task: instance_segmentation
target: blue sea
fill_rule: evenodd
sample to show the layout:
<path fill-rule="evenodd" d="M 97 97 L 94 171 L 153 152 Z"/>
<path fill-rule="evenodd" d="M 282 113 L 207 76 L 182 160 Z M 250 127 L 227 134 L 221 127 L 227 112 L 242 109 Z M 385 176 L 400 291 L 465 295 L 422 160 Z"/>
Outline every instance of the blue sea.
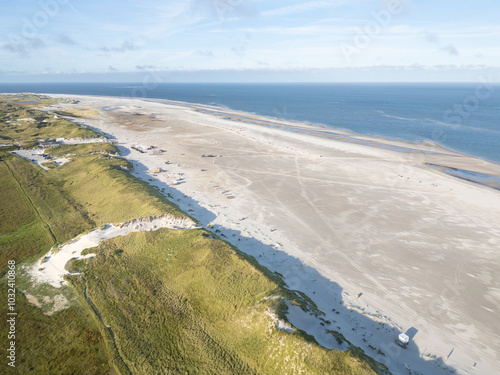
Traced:
<path fill-rule="evenodd" d="M 309 84 L 286 83 L 224 84 L 206 83 L 202 84 L 186 83 L 139 84 L 135 83 L 26 83 L 22 84 L 0 84 L 0 92 L 33 92 L 165 99 L 219 106 L 277 118 L 312 123 L 335 129 L 342 129 L 359 134 L 416 142 L 430 140 L 450 149 L 495 162 L 500 163 L 500 86 L 485 83 L 467 84 L 343 84 L 337 83 Z"/>

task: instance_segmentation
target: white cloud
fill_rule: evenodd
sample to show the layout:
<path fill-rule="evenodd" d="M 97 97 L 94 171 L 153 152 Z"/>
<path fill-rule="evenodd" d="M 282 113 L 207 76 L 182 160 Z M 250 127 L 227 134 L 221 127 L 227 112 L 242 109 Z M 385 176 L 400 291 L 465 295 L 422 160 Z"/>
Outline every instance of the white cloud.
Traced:
<path fill-rule="evenodd" d="M 42 39 L 36 38 L 21 38 L 17 41 L 13 41 L 4 44 L 2 48 L 19 56 L 25 58 L 29 57 L 30 53 L 34 50 L 45 49 L 46 45 Z"/>
<path fill-rule="evenodd" d="M 213 51 L 209 50 L 197 50 L 192 54 L 195 55 L 206 57 L 213 57 L 214 55 Z"/>
<path fill-rule="evenodd" d="M 437 34 L 433 32 L 425 31 L 424 32 L 424 39 L 429 42 L 434 43 L 439 43 L 439 38 Z"/>
<path fill-rule="evenodd" d="M 446 46 L 441 48 L 442 51 L 446 52 L 451 55 L 459 55 L 459 53 L 457 49 L 451 44 L 450 44 Z"/>
<path fill-rule="evenodd" d="M 104 46 L 97 49 L 100 51 L 105 52 L 124 52 L 137 50 L 139 47 L 129 41 L 124 41 L 120 46 L 116 47 L 108 47 Z"/>
<path fill-rule="evenodd" d="M 60 34 L 56 36 L 56 42 L 64 45 L 71 46 L 78 44 L 69 36 L 64 34 Z"/>
<path fill-rule="evenodd" d="M 294 5 L 287 6 L 263 12 L 262 11 L 262 15 L 267 17 L 287 15 L 300 13 L 301 14 L 309 11 L 343 5 L 349 2 L 342 0 L 322 0 L 320 1 L 312 1 Z"/>

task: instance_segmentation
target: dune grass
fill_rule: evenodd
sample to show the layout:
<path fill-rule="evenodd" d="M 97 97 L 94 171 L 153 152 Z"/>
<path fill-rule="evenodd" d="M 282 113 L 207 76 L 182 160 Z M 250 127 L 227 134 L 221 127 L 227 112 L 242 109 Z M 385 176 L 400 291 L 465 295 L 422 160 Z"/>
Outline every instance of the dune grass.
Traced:
<path fill-rule="evenodd" d="M 145 217 L 156 217 L 168 215 L 179 217 L 184 217 L 180 210 L 173 204 L 169 202 L 153 187 L 131 175 L 128 170 L 132 168 L 131 164 L 123 159 L 109 157 L 104 155 L 94 154 L 79 157 L 49 172 L 63 182 L 62 188 L 80 205 L 80 210 L 85 211 L 96 227 L 109 223 L 119 223 Z"/>
<path fill-rule="evenodd" d="M 49 250 L 56 243 L 62 243 L 85 231 L 92 229 L 93 225 L 84 212 L 80 211 L 75 203 L 60 187 L 60 181 L 51 177 L 48 173 L 32 163 L 22 158 L 9 154 L 0 156 L 0 183 L 2 198 L 0 202 L 0 242 L 2 246 L 0 253 L 0 272 L 4 274 L 8 259 L 14 259 L 18 262 Z"/>
<path fill-rule="evenodd" d="M 77 162 L 45 171 L 29 161 L 9 153 L 11 148 L 0 148 L 0 271 L 3 276 L 6 270 L 7 260 L 14 259 L 18 265 L 18 287 L 35 295 L 40 301 L 57 291 L 30 284 L 22 268 L 23 261 L 33 262 L 46 252 L 56 243 L 62 243 L 82 233 L 109 222 L 121 222 L 146 216 L 180 213 L 152 188 L 143 189 L 146 185 L 124 171 L 121 167 L 129 167 L 127 162 L 97 154 L 84 156 Z M 53 374 L 58 373 L 99 374 L 118 373 L 115 362 L 108 352 L 104 333 L 100 329 L 87 305 L 71 302 L 70 307 L 51 316 L 43 315 L 50 309 L 51 303 L 45 303 L 41 309 L 28 303 L 23 294 L 18 292 L 16 310 L 22 319 L 16 340 L 18 346 L 17 373 Z M 58 122 L 50 121 L 47 126 L 37 130 L 37 120 L 22 122 L 23 128 L 10 129 L 9 119 L 30 118 L 38 113 L 22 104 L 6 106 L 9 114 L 0 119 L 1 142 L 17 141 L 24 145 L 31 143 L 35 146 L 37 138 L 47 138 L 55 136 L 83 136 L 95 133 L 81 132 L 81 127 L 72 123 L 66 128 L 72 132 L 62 132 Z M 104 144 L 66 146 L 59 151 L 73 153 L 78 160 L 78 155 L 99 151 L 116 152 L 116 147 Z M 100 198 L 110 201 L 108 211 L 99 209 Z M 0 326 L 2 332 L 6 332 L 6 320 Z M 6 314 L 4 302 L 1 308 L 2 314 Z M 77 176 L 66 179 L 78 170 Z M 4 277 L 1 284 L 7 290 Z"/>
<path fill-rule="evenodd" d="M 46 106 L 62 102 L 67 103 L 73 103 L 76 101 L 69 99 L 58 99 L 54 98 L 44 95 L 32 93 L 21 93 L 19 94 L 4 94 L 0 95 L 0 101 L 5 102 L 9 104 L 14 104 L 21 105 L 27 108 L 37 108 L 42 106 Z"/>
<path fill-rule="evenodd" d="M 90 299 L 100 312 L 104 322 L 112 328 L 118 349 L 131 372 L 140 374 L 159 373 L 238 374 L 264 373 L 269 374 L 374 374 L 369 365 L 350 353 L 324 349 L 300 331 L 292 333 L 276 330 L 273 316 L 278 314 L 284 303 L 282 298 L 264 298 L 274 296 L 285 297 L 291 293 L 251 263 L 235 249 L 222 241 L 205 237 L 203 230 L 177 231 L 163 229 L 158 231 L 136 233 L 106 241 L 98 248 L 96 259 L 87 261 L 84 274 Z"/>
<path fill-rule="evenodd" d="M 51 316 L 44 315 L 40 309 L 30 304 L 21 292 L 16 292 L 16 301 L 17 322 L 16 329 L 16 368 L 13 369 L 4 364 L 2 374 L 37 374 L 42 375 L 65 374 L 86 374 L 91 375 L 110 374 L 110 366 L 103 338 L 87 308 L 77 302 L 67 309 L 58 312 Z M 0 323 L 0 332 L 7 332 L 7 319 L 2 319 Z M 6 316 L 6 304 L 1 304 L 0 315 Z M 8 290 L 4 279 L 0 284 L 1 290 Z"/>
<path fill-rule="evenodd" d="M 163 197 L 152 187 L 134 177 L 123 168 L 131 167 L 124 159 L 112 158 L 97 154 L 83 156 L 46 172 L 29 161 L 11 154 L 5 154 L 0 160 L 0 188 L 2 188 L 2 198 L 0 202 L 0 243 L 2 247 L 0 254 L 1 275 L 5 272 L 8 259 L 22 260 L 46 252 L 55 244 L 61 244 L 82 233 L 108 223 L 119 223 L 145 217 L 156 217 L 168 215 L 183 217 L 181 211 Z"/>
<path fill-rule="evenodd" d="M 98 143 L 89 143 L 73 145 L 62 145 L 46 149 L 44 153 L 51 155 L 55 157 L 70 156 L 78 156 L 93 153 L 104 153 L 114 155 L 118 155 L 119 151 L 117 147 L 108 143 L 96 142 Z"/>
<path fill-rule="evenodd" d="M 54 243 L 61 244 L 82 233 L 108 223 L 120 223 L 143 217 L 171 215 L 182 218 L 182 213 L 150 186 L 132 176 L 125 169 L 130 167 L 129 163 L 121 159 L 108 157 L 98 154 L 82 156 L 62 166 L 46 171 L 27 160 L 4 152 L 0 154 L 0 185 L 2 197 L 0 201 L 0 243 L 2 247 L 0 254 L 0 273 L 4 273 L 7 259 L 22 260 L 48 251 Z M 79 145 L 66 148 L 71 152 L 72 148 L 82 150 Z"/>
<path fill-rule="evenodd" d="M 18 96 L 8 99 L 9 97 L 0 96 L 0 143 L 20 143 L 22 147 L 34 147 L 38 139 L 56 138 L 57 137 L 74 138 L 78 137 L 85 138 L 91 138 L 100 137 L 100 135 L 94 131 L 67 120 L 55 115 L 34 108 L 35 103 L 25 103 L 30 100 L 22 96 Z M 41 103 L 35 104 L 39 106 Z"/>
<path fill-rule="evenodd" d="M 82 107 L 70 108 L 69 108 L 62 110 L 57 111 L 57 113 L 63 116 L 78 117 L 94 117 L 99 115 L 99 113 L 96 108 L 85 106 L 80 106 Z"/>

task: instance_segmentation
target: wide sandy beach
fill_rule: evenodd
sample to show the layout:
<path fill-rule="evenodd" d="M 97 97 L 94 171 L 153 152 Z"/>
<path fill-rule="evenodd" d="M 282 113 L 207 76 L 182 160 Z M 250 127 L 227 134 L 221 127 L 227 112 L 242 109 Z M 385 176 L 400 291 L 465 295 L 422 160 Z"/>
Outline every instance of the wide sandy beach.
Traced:
<path fill-rule="evenodd" d="M 289 288 L 305 291 L 325 314 L 320 320 L 291 307 L 289 318 L 292 324 L 311 333 L 325 347 L 344 349 L 326 329 L 340 331 L 352 344 L 362 347 L 367 354 L 386 364 L 394 374 L 407 374 L 406 365 L 416 374 L 450 373 L 453 368 L 460 374 L 500 374 L 500 210 L 500 190 L 451 176 L 432 164 L 500 176 L 500 165 L 452 152 L 431 143 L 414 144 L 357 136 L 309 125 L 265 118 L 214 107 L 166 101 L 66 95 L 50 95 L 78 99 L 79 103 L 52 106 L 46 110 L 86 106 L 97 108 L 99 116 L 78 118 L 78 122 L 99 130 L 117 141 L 123 156 L 134 164 L 134 174 L 156 186 L 195 219 L 255 258 L 266 267 L 283 275 Z M 405 351 L 393 343 L 399 332 L 407 332 L 413 339 Z"/>

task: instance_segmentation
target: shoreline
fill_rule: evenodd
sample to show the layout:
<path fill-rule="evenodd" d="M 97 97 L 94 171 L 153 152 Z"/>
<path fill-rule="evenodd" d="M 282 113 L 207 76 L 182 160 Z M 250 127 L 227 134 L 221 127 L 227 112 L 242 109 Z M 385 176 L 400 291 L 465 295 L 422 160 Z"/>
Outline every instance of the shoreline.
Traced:
<path fill-rule="evenodd" d="M 500 165 L 500 161 L 490 160 L 477 155 L 471 154 L 456 150 L 431 140 L 411 141 L 398 138 L 387 137 L 382 135 L 366 135 L 361 133 L 357 133 L 348 129 L 332 127 L 319 123 L 313 123 L 305 121 L 293 120 L 271 116 L 261 115 L 257 113 L 230 108 L 223 105 L 206 104 L 168 99 L 154 98 L 144 98 L 120 96 L 106 96 L 98 95 L 38 93 L 42 95 L 60 97 L 86 97 L 106 99 L 123 99 L 136 100 L 154 103 L 161 103 L 196 109 L 201 108 L 208 108 L 208 114 L 219 113 L 222 115 L 232 113 L 243 118 L 251 119 L 252 117 L 272 120 L 276 126 L 282 126 L 282 130 L 294 132 L 294 130 L 286 129 L 285 123 L 292 127 L 303 128 L 307 127 L 314 131 L 323 132 L 336 136 L 350 138 L 357 140 L 367 141 L 367 145 L 372 142 L 376 144 L 398 147 L 412 151 L 420 151 L 427 152 L 426 148 L 435 149 L 439 149 L 445 152 L 473 158 L 490 163 Z M 15 95 L 20 93 L 0 93 L 0 95 Z M 379 147 L 375 145 L 371 147 Z M 316 136 L 321 137 L 321 135 Z"/>
<path fill-rule="evenodd" d="M 273 120 L 278 126 L 286 123 L 293 127 L 294 126 L 302 127 L 306 126 L 311 128 L 311 130 L 323 130 L 333 135 L 337 135 L 354 138 L 360 140 L 365 140 L 377 143 L 387 144 L 417 150 L 421 147 L 437 148 L 452 153 L 482 160 L 491 163 L 500 165 L 500 161 L 489 160 L 476 155 L 466 153 L 453 149 L 431 140 L 414 141 L 375 135 L 366 135 L 342 128 L 336 128 L 323 124 L 317 124 L 303 121 L 286 119 L 277 117 L 261 115 L 253 112 L 248 112 L 236 109 L 232 109 L 223 105 L 213 105 L 167 99 L 153 98 L 145 98 L 118 96 L 87 95 L 73 94 L 62 94 L 38 93 L 42 95 L 64 97 L 84 97 L 120 99 L 138 100 L 146 102 L 170 104 L 191 108 L 205 107 L 215 112 L 219 111 L 220 113 L 231 112 L 242 116 L 249 115 L 255 117 Z M 0 95 L 15 95 L 19 93 L 0 93 Z"/>
<path fill-rule="evenodd" d="M 481 249 L 476 260 L 492 259 L 491 251 L 500 238 L 493 225 L 498 216 L 494 209 L 500 202 L 496 191 L 446 175 L 423 165 L 424 160 L 437 158 L 448 166 L 450 162 L 498 173 L 499 165 L 447 150 L 437 154 L 407 153 L 272 129 L 215 117 L 181 106 L 138 99 L 47 94 L 54 97 L 80 98 L 82 103 L 60 107 L 93 105 L 100 109 L 99 118 L 76 118 L 76 122 L 95 127 L 117 139 L 125 158 L 134 162 L 135 175 L 168 192 L 184 210 L 206 225 L 211 224 L 225 233 L 226 239 L 270 269 L 283 274 L 288 285 L 309 295 L 327 315 L 325 319 L 337 319 L 339 326 L 353 329 L 354 334 L 341 330 L 349 340 L 382 362 L 389 361 L 389 369 L 398 372 L 402 363 L 412 363 L 426 373 L 438 373 L 436 362 L 422 359 L 427 353 L 444 359 L 449 352 L 448 343 L 456 343 L 455 355 L 447 362 L 460 371 L 481 374 L 481 366 L 472 368 L 473 361 L 498 369 L 498 364 L 484 353 L 468 349 L 484 330 L 476 321 L 476 328 L 464 336 L 450 332 L 444 316 L 456 310 L 458 306 L 440 307 L 438 317 L 431 313 L 435 293 L 453 304 L 443 291 L 447 273 L 440 263 L 454 262 L 455 255 L 448 250 L 458 246 L 465 256 L 473 249 Z M 417 326 L 418 333 L 410 350 L 392 356 L 394 330 L 404 331 Z M 348 309 L 357 310 L 368 316 L 379 316 L 384 325 L 383 333 L 378 332 L 379 322 L 364 328 L 349 318 Z M 481 243 L 472 226 L 481 213 L 484 232 L 491 236 L 491 245 Z M 165 155 L 135 152 L 131 147 L 138 144 L 152 144 L 167 151 Z M 184 173 L 185 182 L 173 187 L 169 175 L 151 172 L 159 166 L 170 169 L 169 174 Z M 309 322 L 305 326 L 325 343 L 333 339 Z M 468 318 L 450 319 L 457 327 L 469 321 L 468 309 L 460 307 Z M 467 275 L 461 262 L 449 266 L 452 272 Z M 388 354 L 386 358 L 371 352 L 368 343 L 378 347 Z M 332 310 L 333 300 L 345 310 L 339 315 Z M 222 153 L 222 158 L 201 158 L 201 154 Z M 103 101 L 111 108 L 121 103 L 122 109 L 101 110 Z M 426 275 L 423 279 L 408 266 L 407 261 Z M 228 200 L 223 190 L 229 190 L 235 200 Z M 465 245 L 460 245 L 460 235 L 466 239 Z M 496 341 L 492 336 L 487 342 L 490 346 Z M 401 254 L 401 244 L 408 248 Z M 436 338 L 437 331 L 444 336 Z"/>
<path fill-rule="evenodd" d="M 104 99 L 108 98 L 134 100 L 171 105 L 193 109 L 198 112 L 203 113 L 216 117 L 220 117 L 239 123 L 239 118 L 258 121 L 242 122 L 298 134 L 308 135 L 322 139 L 326 138 L 341 142 L 349 143 L 351 142 L 370 147 L 395 151 L 403 153 L 432 153 L 454 155 L 458 158 L 468 158 L 479 161 L 475 170 L 463 169 L 465 172 L 477 173 L 491 176 L 495 179 L 500 178 L 500 162 L 490 160 L 448 148 L 431 140 L 417 141 L 413 142 L 396 138 L 388 138 L 381 136 L 372 136 L 355 133 L 347 129 L 331 128 L 325 125 L 263 116 L 254 113 L 231 109 L 223 106 L 210 105 L 166 99 L 122 97 L 91 95 L 51 94 L 41 93 L 43 95 L 59 97 L 86 97 Z M 441 172 L 460 179 L 460 177 L 444 172 L 445 169 L 462 170 L 462 168 L 452 165 L 434 165 L 427 163 L 432 167 Z M 472 178 L 466 179 L 462 178 L 463 180 L 489 188 L 496 189 L 481 179 L 476 180 Z M 490 174 L 489 164 L 499 167 L 497 174 Z M 226 117 L 231 115 L 237 116 L 234 118 Z M 271 122 L 275 127 L 269 126 Z M 482 167 L 486 163 L 486 168 Z M 206 108 L 207 112 L 202 111 Z M 317 132 L 312 134 L 309 132 Z"/>
<path fill-rule="evenodd" d="M 417 146 L 434 148 L 438 148 L 448 152 L 475 158 L 496 164 L 500 163 L 482 158 L 478 156 L 464 153 L 448 148 L 445 146 L 430 140 L 416 141 L 410 141 L 397 138 L 390 138 L 382 136 L 366 135 L 342 128 L 336 128 L 330 127 L 324 124 L 318 124 L 276 117 L 265 116 L 252 112 L 247 112 L 223 106 L 211 105 L 179 101 L 167 99 L 146 98 L 141 100 L 159 103 L 172 104 L 192 108 L 206 107 L 215 113 L 226 114 L 233 113 L 244 118 L 252 119 L 252 117 L 272 120 L 276 126 L 283 126 L 280 129 L 287 131 L 294 131 L 285 128 L 284 124 L 288 124 L 290 127 L 303 128 L 311 128 L 309 130 L 327 133 L 333 136 L 339 136 L 343 137 L 370 141 L 374 143 L 380 143 L 408 149 L 412 151 L 424 151 L 410 146 Z M 98 97 L 105 98 L 103 95 Z M 136 99 L 132 97 L 127 99 Z"/>

